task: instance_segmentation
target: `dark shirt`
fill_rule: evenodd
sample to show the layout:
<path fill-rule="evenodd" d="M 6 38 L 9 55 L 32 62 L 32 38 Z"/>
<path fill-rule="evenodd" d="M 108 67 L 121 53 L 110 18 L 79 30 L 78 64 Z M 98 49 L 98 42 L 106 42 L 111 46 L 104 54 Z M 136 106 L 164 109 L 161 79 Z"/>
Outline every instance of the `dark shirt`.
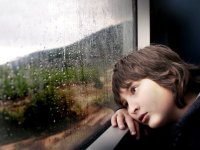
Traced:
<path fill-rule="evenodd" d="M 200 96 L 199 94 L 197 98 L 195 101 L 191 106 L 185 115 L 177 122 L 172 130 L 172 142 L 170 143 L 173 148 L 184 148 L 193 150 L 196 149 L 200 150 Z"/>

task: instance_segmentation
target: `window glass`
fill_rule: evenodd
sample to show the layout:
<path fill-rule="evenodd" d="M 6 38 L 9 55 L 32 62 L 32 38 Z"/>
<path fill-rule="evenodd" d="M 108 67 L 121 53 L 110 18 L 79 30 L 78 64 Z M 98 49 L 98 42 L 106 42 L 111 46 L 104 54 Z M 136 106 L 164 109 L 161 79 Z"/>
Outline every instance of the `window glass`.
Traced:
<path fill-rule="evenodd" d="M 114 103 L 112 98 L 111 83 L 112 68 L 114 63 L 123 55 L 135 48 L 135 8 L 134 1 L 130 0 L 45 0 L 22 0 L 18 1 L 8 0 L 0 0 L 0 94 L 0 150 L 15 149 L 50 149 L 54 150 L 71 149 L 81 143 L 87 138 L 91 136 L 110 119 L 113 112 Z"/>

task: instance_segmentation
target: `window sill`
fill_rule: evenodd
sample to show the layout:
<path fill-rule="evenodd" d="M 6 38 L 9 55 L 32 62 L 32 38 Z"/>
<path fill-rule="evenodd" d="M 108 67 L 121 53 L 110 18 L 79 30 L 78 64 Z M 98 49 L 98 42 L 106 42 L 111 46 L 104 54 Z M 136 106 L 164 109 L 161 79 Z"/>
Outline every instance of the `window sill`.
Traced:
<path fill-rule="evenodd" d="M 113 128 L 111 125 L 107 130 L 94 141 L 87 149 L 88 150 L 100 150 L 104 149 L 111 150 L 115 148 L 120 141 L 126 134 L 128 131 L 128 129 L 122 130 L 121 130 L 118 128 Z"/>

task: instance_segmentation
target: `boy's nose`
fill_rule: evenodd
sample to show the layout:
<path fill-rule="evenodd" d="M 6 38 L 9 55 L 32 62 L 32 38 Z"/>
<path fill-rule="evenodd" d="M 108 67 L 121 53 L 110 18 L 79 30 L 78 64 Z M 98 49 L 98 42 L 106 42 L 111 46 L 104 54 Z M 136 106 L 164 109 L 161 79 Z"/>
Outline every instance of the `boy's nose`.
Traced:
<path fill-rule="evenodd" d="M 130 106 L 129 104 L 128 111 L 130 114 L 137 114 L 140 108 L 139 105 L 134 105 Z"/>

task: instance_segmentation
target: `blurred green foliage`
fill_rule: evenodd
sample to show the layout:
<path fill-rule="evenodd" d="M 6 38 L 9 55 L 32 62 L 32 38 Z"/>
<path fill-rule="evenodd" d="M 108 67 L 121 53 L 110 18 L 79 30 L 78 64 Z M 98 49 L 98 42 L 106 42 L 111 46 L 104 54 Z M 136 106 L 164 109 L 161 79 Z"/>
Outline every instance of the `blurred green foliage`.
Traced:
<path fill-rule="evenodd" d="M 103 84 L 100 80 L 100 74 L 98 70 L 93 67 L 70 67 L 63 69 L 64 70 L 54 68 L 50 69 L 40 68 L 34 68 L 34 67 L 29 69 L 21 68 L 15 71 L 14 71 L 10 68 L 6 66 L 2 66 L 4 67 L 0 67 L 0 84 L 3 86 L 0 86 L 0 99 L 3 100 L 14 100 L 18 99 L 23 98 L 26 96 L 29 96 L 39 92 L 40 90 L 44 90 L 47 86 L 51 86 L 58 87 L 64 85 L 62 84 L 79 83 L 89 83 L 93 82 L 96 88 L 102 88 Z"/>
<path fill-rule="evenodd" d="M 73 94 L 72 91 L 70 92 L 63 91 L 60 89 L 68 84 L 78 84 L 93 83 L 96 88 L 102 88 L 103 85 L 100 80 L 100 75 L 97 69 L 93 67 L 68 67 L 64 69 L 52 68 L 51 70 L 50 68 L 46 69 L 42 67 L 40 68 L 36 68 L 32 67 L 28 69 L 26 68 L 13 69 L 5 65 L 0 67 L 0 82 L 2 86 L 0 86 L 0 100 L 8 100 L 17 102 L 23 100 L 27 97 L 29 99 L 29 103 L 22 107 L 18 106 L 18 110 L 13 110 L 9 108 L 4 109 L 0 111 L 0 112 L 4 119 L 8 121 L 24 127 L 28 127 L 44 128 L 51 124 L 56 123 L 62 120 L 73 121 L 85 115 L 82 109 L 79 105 L 75 103 L 72 97 L 69 93 Z"/>
<path fill-rule="evenodd" d="M 8 109 L 4 109 L 1 113 L 4 119 L 8 121 L 17 125 L 20 125 L 26 128 L 30 128 L 43 129 L 51 124 L 57 123 L 65 119 L 66 120 L 71 122 L 81 117 L 80 114 L 83 114 L 82 111 L 81 107 L 76 107 L 78 106 L 72 98 L 67 96 L 63 91 L 56 90 L 53 86 L 49 86 L 35 94 L 32 98 L 31 102 L 24 107 L 26 108 L 22 108 L 17 111 L 13 111 Z M 73 109 L 75 105 L 76 109 Z"/>

